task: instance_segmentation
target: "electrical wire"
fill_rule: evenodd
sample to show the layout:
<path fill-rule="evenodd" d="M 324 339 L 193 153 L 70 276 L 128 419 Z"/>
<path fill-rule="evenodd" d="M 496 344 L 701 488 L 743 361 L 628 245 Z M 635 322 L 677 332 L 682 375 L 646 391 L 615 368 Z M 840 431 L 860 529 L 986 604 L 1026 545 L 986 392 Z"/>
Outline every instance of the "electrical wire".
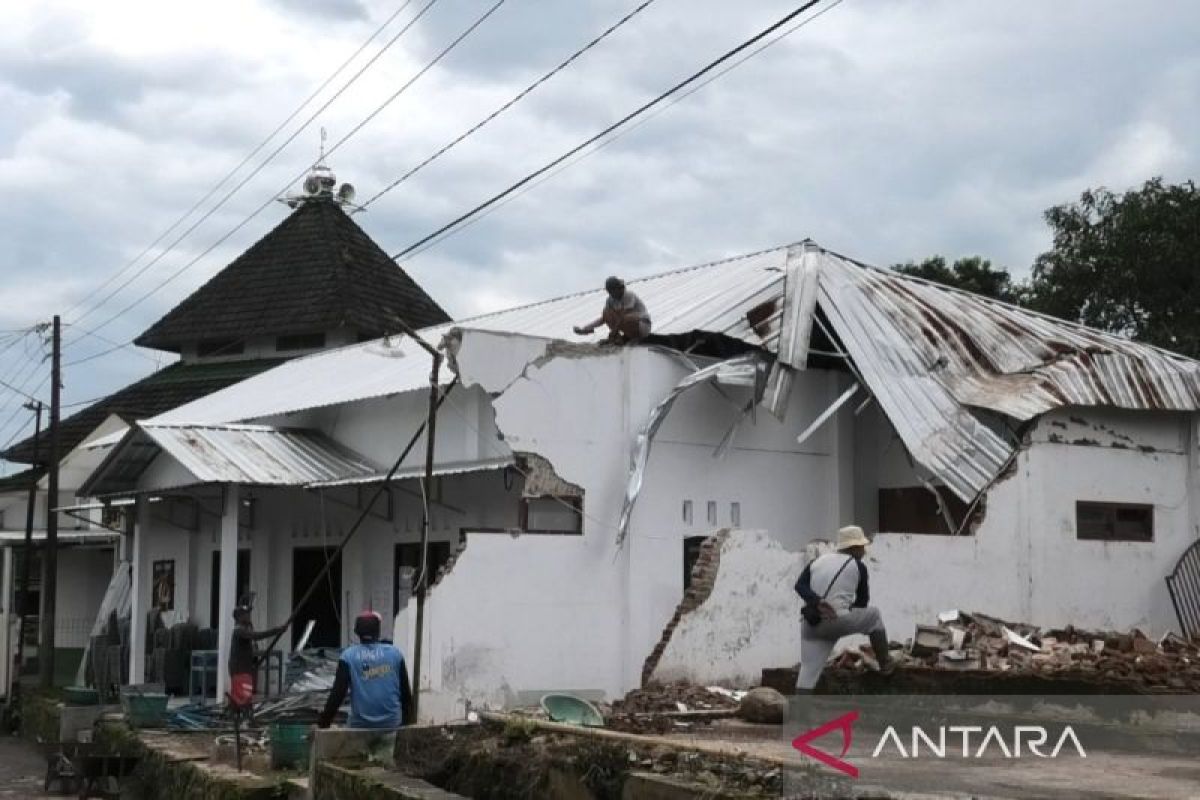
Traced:
<path fill-rule="evenodd" d="M 654 2 L 655 0 L 644 1 L 563 61 L 539 78 L 497 109 L 382 189 L 359 206 L 360 210 L 365 209 L 381 197 L 409 179 L 450 150 L 480 130 L 566 68 L 587 52 L 592 49 Z"/>
<path fill-rule="evenodd" d="M 398 260 L 451 229 L 490 207 L 565 161 L 632 121 L 724 63 L 786 25 L 801 14 L 823 0 L 809 0 L 757 34 L 728 51 L 699 70 L 578 145 L 522 178 L 505 189 L 394 255 L 393 259 Z"/>
<path fill-rule="evenodd" d="M 214 205 L 165 249 L 114 290 L 102 303 L 137 279 L 208 219 L 263 169 L 370 68 L 406 33 L 411 29 L 438 0 L 429 0 L 413 18 L 409 21 L 329 98 L 247 175 L 243 178 Z M 277 192 L 269 200 L 218 242 L 153 289 L 91 329 L 92 334 L 110 324 L 156 293 L 252 219 L 274 200 Z M 284 190 L 305 174 L 306 170 L 286 184 Z"/>
<path fill-rule="evenodd" d="M 424 66 L 419 72 L 330 148 L 325 152 L 331 155 L 413 84 L 454 49 L 498 9 L 506 0 L 499 0 Z M 222 244 L 274 202 L 276 196 L 305 174 L 307 170 L 289 181 L 281 190 L 273 195 L 233 228 L 151 290 L 140 297 L 116 315 L 95 328 L 92 332 L 114 320 L 159 291 Z M 132 345 L 131 341 L 67 362 L 63 366 L 71 366 L 91 361 Z M 437 0 L 431 0 L 423 11 Z"/>
<path fill-rule="evenodd" d="M 550 172 L 527 185 L 495 205 L 409 254 L 410 258 L 415 257 L 481 221 L 531 190 L 554 178 L 559 174 L 614 143 L 621 138 L 635 131 L 678 103 L 694 94 L 796 31 L 831 11 L 845 0 L 835 0 L 832 4 L 784 31 L 684 93 L 675 96 L 668 102 L 627 128 L 617 131 L 611 136 L 590 149 L 580 153 L 569 161 L 560 165 Z"/>
<path fill-rule="evenodd" d="M 90 297 L 98 293 L 144 257 L 224 186 L 317 97 L 411 4 L 414 0 L 405 0 L 398 9 L 394 12 L 286 118 L 246 156 L 189 209 L 133 259 L 101 283 L 98 287 L 71 306 L 63 315 L 68 315 L 85 304 Z M 75 321 L 79 322 L 106 302 L 107 298 L 80 315 Z"/>

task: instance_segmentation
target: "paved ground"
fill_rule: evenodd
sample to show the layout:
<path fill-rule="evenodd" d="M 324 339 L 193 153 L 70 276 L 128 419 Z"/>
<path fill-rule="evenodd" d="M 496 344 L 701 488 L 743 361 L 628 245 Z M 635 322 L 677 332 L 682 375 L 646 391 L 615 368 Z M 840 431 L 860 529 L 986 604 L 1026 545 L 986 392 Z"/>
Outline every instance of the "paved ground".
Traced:
<path fill-rule="evenodd" d="M 861 768 L 858 787 L 873 786 L 908 797 L 986 798 L 990 800 L 1012 800 L 1078 798 L 1082 800 L 1129 800 L 1136 799 L 1193 800 L 1200 798 L 1200 762 L 1193 753 L 1142 755 L 1093 749 L 1084 759 L 1070 753 L 1056 760 L 985 758 L 907 759 L 892 753 L 876 760 L 856 742 L 845 758 Z M 778 726 L 758 726 L 731 720 L 715 724 L 694 735 L 672 735 L 664 738 L 687 744 L 696 741 L 725 745 L 731 751 L 801 765 L 813 763 L 797 753 L 783 737 Z M 837 754 L 836 740 L 825 744 Z"/>
<path fill-rule="evenodd" d="M 45 762 L 39 751 L 33 746 L 22 740 L 2 735 L 0 739 L 0 797 L 4 800 L 13 800 L 29 798 L 44 798 L 42 788 L 45 771 Z"/>

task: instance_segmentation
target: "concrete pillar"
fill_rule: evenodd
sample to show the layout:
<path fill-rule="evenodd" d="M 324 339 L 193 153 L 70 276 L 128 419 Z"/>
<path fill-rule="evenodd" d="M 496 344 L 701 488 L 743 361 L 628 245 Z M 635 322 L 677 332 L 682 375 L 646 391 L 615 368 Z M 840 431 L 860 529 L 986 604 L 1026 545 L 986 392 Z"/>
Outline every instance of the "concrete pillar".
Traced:
<path fill-rule="evenodd" d="M 129 510 L 130 537 L 132 541 L 131 566 L 131 584 L 132 588 L 131 611 L 129 676 L 132 684 L 145 683 L 146 616 L 151 595 L 150 588 L 151 575 L 148 555 L 149 551 L 146 540 L 150 532 L 149 520 L 150 516 L 149 505 L 140 496 Z"/>
<path fill-rule="evenodd" d="M 233 611 L 237 602 L 236 587 L 237 554 L 238 550 L 239 484 L 229 484 L 224 487 L 224 498 L 221 522 L 219 594 L 218 609 L 218 642 L 217 697 L 223 699 L 229 688 L 228 664 L 233 626 Z"/>

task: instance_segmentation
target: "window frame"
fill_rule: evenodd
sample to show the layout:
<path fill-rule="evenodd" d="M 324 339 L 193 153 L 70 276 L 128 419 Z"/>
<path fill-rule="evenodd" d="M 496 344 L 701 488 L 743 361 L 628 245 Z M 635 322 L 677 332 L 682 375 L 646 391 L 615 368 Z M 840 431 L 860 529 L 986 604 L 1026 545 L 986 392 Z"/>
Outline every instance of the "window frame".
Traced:
<path fill-rule="evenodd" d="M 1155 542 L 1154 504 L 1106 501 L 1075 500 L 1075 537 L 1077 541 L 1121 542 L 1142 544 Z M 1120 535 L 1120 522 L 1117 518 L 1121 511 L 1134 511 L 1144 514 L 1148 523 L 1145 536 L 1132 537 L 1128 535 Z M 1090 523 L 1086 526 L 1081 523 L 1081 513 L 1085 509 L 1107 513 L 1104 525 L 1108 532 L 1101 535 L 1094 535 L 1094 524 Z"/>

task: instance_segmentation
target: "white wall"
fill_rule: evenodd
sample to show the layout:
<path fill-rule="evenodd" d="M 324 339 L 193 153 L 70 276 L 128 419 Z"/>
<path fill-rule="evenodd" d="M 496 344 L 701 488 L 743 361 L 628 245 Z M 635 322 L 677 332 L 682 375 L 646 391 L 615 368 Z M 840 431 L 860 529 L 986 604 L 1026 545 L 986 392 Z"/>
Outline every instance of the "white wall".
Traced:
<path fill-rule="evenodd" d="M 511 449 L 534 451 L 548 458 L 560 476 L 585 488 L 584 536 L 472 535 L 451 574 L 431 592 L 426 612 L 429 659 L 424 669 L 423 714 L 461 715 L 464 700 L 496 704 L 523 694 L 559 689 L 618 696 L 639 683 L 642 666 L 682 596 L 683 538 L 708 532 L 707 504 L 715 501 L 719 523 L 728 524 L 731 503 L 740 503 L 742 525 L 772 528 L 795 551 L 812 536 L 827 535 L 843 513 L 838 471 L 831 459 L 837 428 L 831 425 L 798 448 L 794 436 L 838 394 L 838 376 L 816 370 L 801 376 L 784 424 L 765 413 L 741 421 L 733 448 L 719 461 L 711 454 L 749 396 L 749 389 L 726 389 L 732 403 L 707 386 L 695 389 L 678 401 L 657 437 L 625 546 L 616 548 L 616 531 L 634 435 L 653 407 L 688 372 L 674 357 L 639 348 L 602 352 L 576 352 L 536 362 L 511 384 L 496 374 L 484 388 L 504 392 L 493 399 L 497 425 Z M 490 364 L 491 347 L 504 345 L 468 331 L 459 359 L 469 383 L 476 360 Z M 683 500 L 693 502 L 693 524 L 682 521 Z"/>
<path fill-rule="evenodd" d="M 1177 627 L 1164 580 L 1185 548 L 1196 538 L 1194 449 L 1189 453 L 1191 422 L 1186 415 L 1071 409 L 1047 414 L 1032 433 L 1032 445 L 1017 458 L 1014 472 L 988 492 L 986 516 L 974 535 L 957 537 L 880 533 L 869 553 L 873 602 L 881 608 L 893 639 L 911 637 L 914 623 L 931 621 L 938 611 L 957 607 L 1044 626 L 1074 625 L 1085 628 L 1141 629 L 1157 634 Z M 1150 543 L 1082 541 L 1075 537 L 1075 502 L 1081 500 L 1154 504 L 1154 541 Z"/>
<path fill-rule="evenodd" d="M 88 646 L 90 632 L 112 575 L 114 563 L 112 548 L 68 547 L 58 550 L 58 579 L 56 589 L 56 609 L 55 642 L 57 648 L 80 648 Z"/>

